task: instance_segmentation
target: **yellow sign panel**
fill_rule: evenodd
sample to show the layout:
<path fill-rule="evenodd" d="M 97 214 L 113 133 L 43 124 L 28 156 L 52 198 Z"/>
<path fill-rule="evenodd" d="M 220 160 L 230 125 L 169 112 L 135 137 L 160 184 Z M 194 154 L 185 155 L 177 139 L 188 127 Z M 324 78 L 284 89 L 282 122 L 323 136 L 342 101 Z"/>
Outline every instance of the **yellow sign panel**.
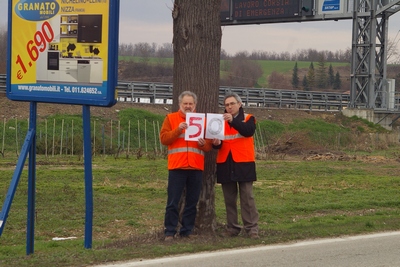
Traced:
<path fill-rule="evenodd" d="M 57 97 L 76 98 L 78 94 L 83 98 L 106 98 L 109 77 L 108 68 L 110 55 L 117 55 L 118 40 L 112 40 L 112 46 L 110 46 L 109 30 L 117 29 L 116 23 L 112 22 L 113 28 L 109 29 L 110 14 L 118 14 L 117 7 L 117 0 L 112 3 L 108 0 L 12 0 L 11 46 L 9 75 L 11 84 L 10 95 L 12 97 L 24 91 L 30 92 L 57 94 Z M 115 12 L 110 13 L 111 5 Z M 115 32 L 112 36 L 119 36 Z"/>

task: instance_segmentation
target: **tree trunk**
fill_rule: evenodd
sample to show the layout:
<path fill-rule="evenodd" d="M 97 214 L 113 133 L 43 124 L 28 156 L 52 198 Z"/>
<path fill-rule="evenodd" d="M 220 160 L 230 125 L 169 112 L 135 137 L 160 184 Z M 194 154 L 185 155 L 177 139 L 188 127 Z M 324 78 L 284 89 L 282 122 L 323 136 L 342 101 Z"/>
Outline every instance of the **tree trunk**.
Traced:
<path fill-rule="evenodd" d="M 181 92 L 189 90 L 197 94 L 198 100 L 196 111 L 202 113 L 218 113 L 219 83 L 220 60 L 221 42 L 220 11 L 221 0 L 175 0 L 172 13 L 173 19 L 174 74 L 173 79 L 173 111 L 178 110 L 178 97 Z M 198 207 L 199 211 L 196 221 L 196 226 L 204 231 L 213 231 L 216 225 L 215 204 L 215 165 L 216 154 L 215 150 L 206 154 L 205 163 L 205 170 L 203 174 L 203 186 Z"/>
<path fill-rule="evenodd" d="M 6 71 L 7 53 L 7 31 L 2 29 L 0 26 L 0 73 L 4 73 L 8 72 Z"/>

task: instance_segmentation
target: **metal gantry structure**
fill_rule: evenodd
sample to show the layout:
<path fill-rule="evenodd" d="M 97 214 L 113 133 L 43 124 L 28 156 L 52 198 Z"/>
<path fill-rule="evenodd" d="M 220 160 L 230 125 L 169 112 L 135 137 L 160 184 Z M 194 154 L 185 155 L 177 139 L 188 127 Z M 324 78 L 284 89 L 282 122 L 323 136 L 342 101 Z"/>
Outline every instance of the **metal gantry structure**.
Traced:
<path fill-rule="evenodd" d="M 400 0 L 385 1 L 371 0 L 360 0 L 354 2 L 353 30 L 352 41 L 351 81 L 350 101 L 349 108 L 360 108 L 373 109 L 376 111 L 382 111 L 389 112 L 397 110 L 393 104 L 394 94 L 394 86 L 393 82 L 387 80 L 388 29 L 389 17 L 400 10 Z"/>
<path fill-rule="evenodd" d="M 400 10 L 400 0 L 289 0 L 284 2 L 280 1 L 270 1 L 256 0 L 252 1 L 234 0 L 222 0 L 221 11 L 221 24 L 227 26 L 232 25 L 261 24 L 274 23 L 332 21 L 353 19 L 352 36 L 351 81 L 349 108 L 362 109 L 368 109 L 384 113 L 398 113 L 398 109 L 395 103 L 395 85 L 393 80 L 387 80 L 388 33 L 389 17 Z M 274 13 L 275 9 L 279 11 Z"/>

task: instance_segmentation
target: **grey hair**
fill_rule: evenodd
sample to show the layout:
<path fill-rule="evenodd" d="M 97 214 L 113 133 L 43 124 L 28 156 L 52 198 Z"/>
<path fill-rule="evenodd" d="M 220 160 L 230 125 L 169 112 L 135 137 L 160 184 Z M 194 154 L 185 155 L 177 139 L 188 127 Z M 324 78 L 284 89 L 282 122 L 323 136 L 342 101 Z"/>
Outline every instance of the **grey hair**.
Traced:
<path fill-rule="evenodd" d="M 224 103 L 227 98 L 234 97 L 238 103 L 242 103 L 242 101 L 240 97 L 237 93 L 230 93 L 226 95 L 225 95 L 224 99 Z"/>
<path fill-rule="evenodd" d="M 190 91 L 183 91 L 179 96 L 178 98 L 179 102 L 180 103 L 181 103 L 184 96 L 189 96 L 193 97 L 194 103 L 197 104 L 197 95 L 194 93 Z"/>

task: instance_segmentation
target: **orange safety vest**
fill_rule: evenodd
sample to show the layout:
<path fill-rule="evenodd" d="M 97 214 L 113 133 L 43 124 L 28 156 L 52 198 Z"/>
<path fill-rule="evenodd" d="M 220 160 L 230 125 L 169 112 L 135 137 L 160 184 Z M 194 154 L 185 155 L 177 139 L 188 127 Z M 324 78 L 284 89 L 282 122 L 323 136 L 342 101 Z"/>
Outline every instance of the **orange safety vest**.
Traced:
<path fill-rule="evenodd" d="M 199 149 L 196 141 L 184 141 L 184 132 L 172 144 L 168 145 L 168 170 L 179 169 L 191 169 L 204 170 L 204 151 Z M 178 112 L 167 114 L 171 128 L 174 129 L 178 127 L 180 123 L 185 121 Z"/>
<path fill-rule="evenodd" d="M 235 162 L 254 162 L 255 160 L 254 144 L 253 137 L 245 137 L 241 135 L 238 131 L 229 125 L 227 121 L 225 121 L 225 139 L 223 140 L 221 148 L 218 151 L 217 159 L 217 163 L 224 163 L 228 156 L 230 151 L 232 153 L 232 157 Z M 252 115 L 250 114 L 245 114 L 245 122 L 249 120 Z"/>

